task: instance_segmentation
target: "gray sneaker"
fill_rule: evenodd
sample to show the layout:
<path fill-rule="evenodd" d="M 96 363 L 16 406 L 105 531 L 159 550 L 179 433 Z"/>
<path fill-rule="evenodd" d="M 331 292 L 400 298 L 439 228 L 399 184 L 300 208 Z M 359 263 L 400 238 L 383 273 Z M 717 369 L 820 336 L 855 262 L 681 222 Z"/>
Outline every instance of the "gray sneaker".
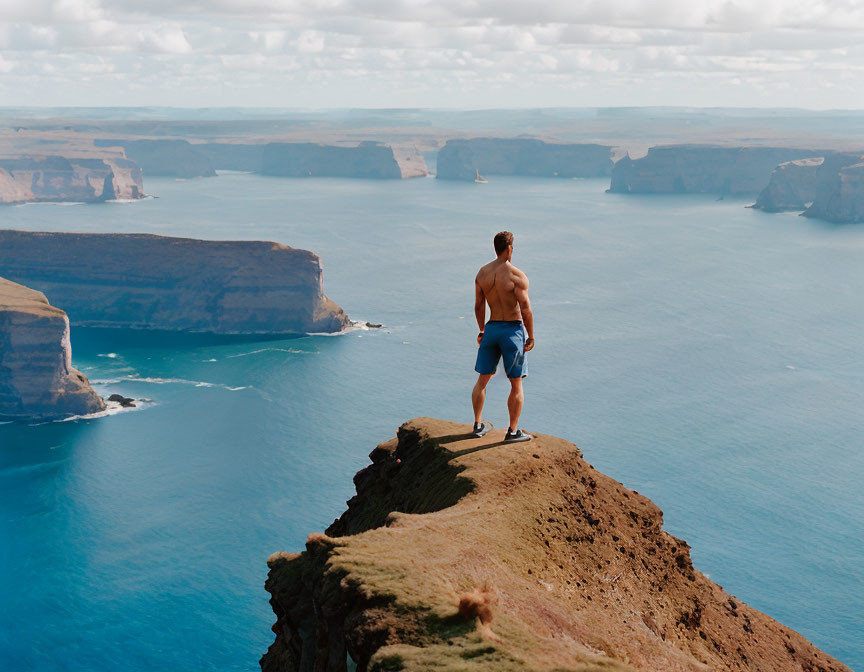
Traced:
<path fill-rule="evenodd" d="M 491 423 L 485 422 L 481 422 L 479 423 L 475 423 L 473 429 L 472 433 L 473 437 L 477 438 L 481 438 L 487 434 L 493 427 Z"/>
<path fill-rule="evenodd" d="M 515 432 L 511 432 L 508 427 L 508 430 L 505 436 L 504 441 L 509 443 L 514 442 L 522 442 L 529 441 L 533 438 L 532 435 L 522 431 L 521 429 L 517 429 Z"/>

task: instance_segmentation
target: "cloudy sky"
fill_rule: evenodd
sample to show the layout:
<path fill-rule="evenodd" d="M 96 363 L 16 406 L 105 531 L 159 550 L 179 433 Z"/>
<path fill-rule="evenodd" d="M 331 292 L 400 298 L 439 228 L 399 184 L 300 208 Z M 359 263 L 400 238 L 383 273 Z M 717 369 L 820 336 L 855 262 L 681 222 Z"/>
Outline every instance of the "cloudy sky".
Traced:
<path fill-rule="evenodd" d="M 628 105 L 785 106 L 820 108 L 864 108 L 864 0 L 0 0 L 0 105 L 132 105 L 334 107 L 507 107 Z"/>

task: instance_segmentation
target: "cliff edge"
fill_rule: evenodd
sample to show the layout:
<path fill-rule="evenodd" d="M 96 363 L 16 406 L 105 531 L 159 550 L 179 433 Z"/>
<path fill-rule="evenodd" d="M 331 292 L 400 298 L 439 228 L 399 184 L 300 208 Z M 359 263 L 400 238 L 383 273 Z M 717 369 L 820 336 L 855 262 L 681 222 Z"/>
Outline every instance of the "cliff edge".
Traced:
<path fill-rule="evenodd" d="M 210 241 L 143 234 L 102 234 L 52 233 L 0 230 L 0 267 L 8 278 L 45 292 L 68 312 L 72 325 L 243 334 L 265 334 L 339 332 L 351 323 L 344 311 L 323 294 L 321 259 L 311 252 L 267 241 Z"/>
<path fill-rule="evenodd" d="M 357 493 L 348 503 L 348 510 L 322 534 L 310 534 L 304 553 L 274 553 L 266 585 L 276 617 L 274 642 L 260 661 L 263 672 L 344 671 L 348 654 L 360 670 L 521 671 L 525 670 L 706 672 L 757 670 L 764 672 L 850 672 L 847 667 L 820 651 L 800 635 L 735 599 L 693 567 L 687 543 L 662 531 L 662 513 L 650 500 L 591 468 L 575 445 L 544 434 L 527 443 L 503 444 L 501 429 L 481 439 L 469 438 L 470 426 L 421 417 L 402 425 L 395 439 L 380 445 L 369 455 L 373 463 L 354 476 Z"/>
<path fill-rule="evenodd" d="M 91 387 L 86 377 L 71 366 L 71 355 L 69 319 L 64 311 L 49 304 L 44 294 L 0 277 L 0 420 L 47 420 L 91 413 L 104 410 L 104 403 Z"/>
<path fill-rule="evenodd" d="M 118 156 L 107 156 L 98 158 L 51 156 L 24 156 L 0 157 L 0 204 L 30 202 L 62 202 L 66 201 L 101 202 L 117 199 L 132 200 L 144 197 L 141 169 L 132 161 Z"/>

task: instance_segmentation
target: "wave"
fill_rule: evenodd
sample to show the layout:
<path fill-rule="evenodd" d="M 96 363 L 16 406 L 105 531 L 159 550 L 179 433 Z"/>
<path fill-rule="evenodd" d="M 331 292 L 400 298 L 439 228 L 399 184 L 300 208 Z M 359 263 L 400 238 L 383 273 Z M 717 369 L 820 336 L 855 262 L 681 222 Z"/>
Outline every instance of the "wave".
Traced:
<path fill-rule="evenodd" d="M 370 327 L 368 321 L 352 321 L 350 325 L 341 331 L 337 332 L 312 332 L 307 334 L 307 336 L 323 336 L 332 337 L 345 335 L 357 331 L 363 331 L 378 330 L 383 328 L 383 325 L 381 326 Z"/>
<path fill-rule="evenodd" d="M 109 358 L 113 359 L 118 357 L 117 353 L 110 352 L 112 353 L 100 353 L 96 355 L 99 357 Z"/>
<path fill-rule="evenodd" d="M 251 388 L 251 385 L 243 386 L 231 386 L 226 384 L 178 378 L 144 377 L 132 376 L 125 376 L 116 378 L 94 379 L 90 382 L 95 385 L 112 385 L 124 383 L 140 383 L 161 385 L 166 384 L 175 384 L 192 385 L 196 387 L 208 388 L 213 387 L 225 389 L 231 391 L 236 391 Z"/>
<path fill-rule="evenodd" d="M 106 203 L 117 204 L 131 204 L 146 200 L 150 200 L 156 198 L 151 195 L 146 195 L 140 198 L 130 199 L 109 199 L 105 201 Z"/>
<path fill-rule="evenodd" d="M 228 355 L 229 358 L 243 357 L 268 352 L 280 352 L 292 354 L 318 354 L 317 352 L 305 350 L 289 348 L 262 348 L 250 352 Z M 210 361 L 216 361 L 215 359 Z"/>

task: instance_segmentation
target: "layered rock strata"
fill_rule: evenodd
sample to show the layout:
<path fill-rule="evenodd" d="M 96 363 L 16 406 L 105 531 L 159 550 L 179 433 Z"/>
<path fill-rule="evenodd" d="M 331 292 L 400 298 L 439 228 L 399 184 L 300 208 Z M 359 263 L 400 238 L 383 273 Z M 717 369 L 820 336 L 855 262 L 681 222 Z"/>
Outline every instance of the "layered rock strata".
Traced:
<path fill-rule="evenodd" d="M 363 142 L 356 146 L 346 146 L 324 145 L 313 143 L 280 143 L 265 144 L 263 151 L 261 173 L 265 175 L 289 177 L 340 177 L 378 179 L 403 179 L 402 169 L 397 161 L 391 146 L 375 142 Z"/>
<path fill-rule="evenodd" d="M 70 327 L 66 312 L 49 304 L 44 294 L 0 277 L 0 420 L 44 421 L 78 415 L 84 415 L 104 410 L 104 403 L 91 387 L 86 377 L 71 365 Z"/>
<path fill-rule="evenodd" d="M 852 165 L 845 166 L 838 171 L 826 174 L 825 179 L 820 182 L 811 206 L 803 214 L 807 217 L 816 218 L 835 223 L 859 223 L 864 222 L 864 162 L 857 162 Z"/>
<path fill-rule="evenodd" d="M 211 177 L 217 175 L 208 158 L 187 141 L 180 139 L 96 139 L 93 144 L 98 147 L 121 147 L 129 158 L 137 163 L 146 176 L 168 176 L 180 178 Z"/>
<path fill-rule="evenodd" d="M 69 158 L 62 156 L 18 156 L 10 158 L 0 158 L 0 203 L 39 202 L 62 202 L 66 201 L 95 202 L 119 199 L 136 199 L 144 197 L 142 174 L 135 162 L 120 157 L 100 158 Z"/>
<path fill-rule="evenodd" d="M 356 146 L 331 146 L 308 143 L 241 144 L 237 143 L 205 143 L 194 146 L 196 150 L 206 156 L 217 170 L 231 170 L 294 177 L 323 176 L 396 178 L 390 159 L 389 151 L 399 170 L 399 177 L 404 179 L 429 175 L 424 156 L 411 143 L 399 143 L 391 145 L 381 145 L 374 143 Z M 343 166 L 339 165 L 345 157 L 349 162 Z M 371 161 L 368 167 L 362 164 L 365 160 Z M 265 150 L 268 158 L 265 167 Z"/>
<path fill-rule="evenodd" d="M 350 323 L 345 313 L 323 294 L 321 260 L 311 252 L 271 242 L 249 241 L 209 241 L 138 234 L 92 234 L 40 233 L 0 230 L 0 266 L 8 278 L 43 291 L 66 310 L 73 325 L 193 331 L 220 333 L 287 333 L 338 332 Z"/>
<path fill-rule="evenodd" d="M 572 178 L 577 177 L 597 177 L 608 176 L 612 170 L 611 147 L 594 144 L 552 144 L 533 139 L 476 138 L 449 140 L 439 152 L 437 159 L 437 178 L 451 180 L 474 181 L 478 173 L 482 176 L 493 175 L 515 175 Z"/>
<path fill-rule="evenodd" d="M 635 160 L 627 156 L 618 161 L 613 168 L 609 191 L 615 193 L 699 193 L 756 195 L 765 187 L 774 168 L 785 162 L 825 156 L 826 151 L 789 148 L 767 147 L 734 147 L 707 145 L 670 145 L 650 148 L 646 156 Z"/>
<path fill-rule="evenodd" d="M 530 443 L 502 444 L 503 431 L 497 430 L 481 439 L 470 438 L 470 426 L 421 417 L 401 426 L 395 439 L 379 445 L 370 455 L 372 463 L 354 477 L 357 493 L 348 503 L 348 510 L 322 534 L 311 534 L 302 553 L 274 553 L 266 585 L 276 617 L 274 642 L 260 661 L 263 672 L 344 672 L 348 655 L 360 671 L 573 671 L 714 672 L 727 671 L 794 672 L 850 672 L 848 668 L 816 648 L 802 636 L 733 597 L 693 567 L 688 544 L 662 530 L 662 513 L 651 501 L 590 467 L 576 446 L 557 438 L 538 434 Z"/>
<path fill-rule="evenodd" d="M 805 159 L 782 163 L 772 171 L 769 183 L 760 193 L 753 207 L 770 212 L 793 211 L 803 211 L 817 198 L 818 194 L 830 190 L 841 169 L 860 162 L 863 156 L 859 153 L 848 153 L 836 152 L 828 154 L 824 157 Z"/>

